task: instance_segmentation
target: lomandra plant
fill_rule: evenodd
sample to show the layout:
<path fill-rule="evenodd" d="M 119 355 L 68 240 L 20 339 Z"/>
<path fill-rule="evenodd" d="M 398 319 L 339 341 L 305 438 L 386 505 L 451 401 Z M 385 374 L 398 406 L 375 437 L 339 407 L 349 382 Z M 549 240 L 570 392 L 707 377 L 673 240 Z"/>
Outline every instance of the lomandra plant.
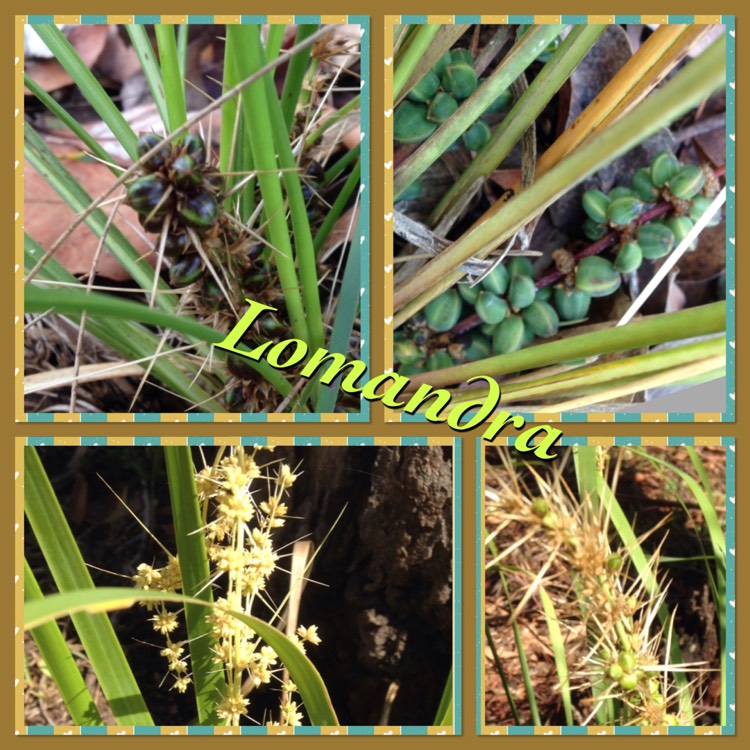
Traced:
<path fill-rule="evenodd" d="M 306 646 L 321 643 L 315 625 L 300 626 L 287 637 L 276 628 L 287 599 L 297 595 L 301 579 L 294 581 L 283 603 L 272 608 L 265 594 L 267 582 L 277 569 L 281 555 L 274 545 L 274 531 L 285 524 L 294 501 L 287 497 L 297 476 L 290 466 L 276 461 L 263 462 L 258 449 L 235 448 L 195 474 L 188 448 L 165 449 L 177 547 L 174 552 L 161 545 L 166 557 L 163 565 L 139 563 L 130 589 L 98 589 L 94 586 L 34 448 L 27 448 L 25 471 L 27 517 L 60 594 L 44 597 L 28 562 L 25 569 L 26 621 L 75 724 L 102 724 L 102 718 L 53 619 L 69 613 L 116 721 L 122 725 L 154 723 L 121 646 L 106 615 L 93 613 L 141 601 L 158 640 L 167 680 L 163 688 L 194 696 L 198 724 L 235 726 L 248 721 L 285 726 L 301 725 L 305 711 L 313 724 L 336 725 L 336 717 L 320 676 L 305 655 Z M 254 692 L 271 685 L 279 692 L 278 706 L 271 715 L 250 718 Z M 264 620 L 257 616 L 271 608 L 272 615 Z"/>
<path fill-rule="evenodd" d="M 243 345 L 295 336 L 314 350 L 322 346 L 345 355 L 358 350 L 361 253 L 347 252 L 358 223 L 360 187 L 359 104 L 359 28 L 241 24 L 215 27 L 207 50 L 220 59 L 218 70 L 200 71 L 201 89 L 214 87 L 213 97 L 204 92 L 196 106 L 195 73 L 185 73 L 202 51 L 190 37 L 198 26 L 132 25 L 121 27 L 140 62 L 150 102 L 148 125 L 131 124 L 132 113 L 122 111 L 58 27 L 42 24 L 33 28 L 72 80 L 76 93 L 114 137 L 115 159 L 69 110 L 26 73 L 27 106 L 45 107 L 83 161 L 103 161 L 99 194 L 90 195 L 35 119 L 24 123 L 24 153 L 28 164 L 76 215 L 67 227 L 53 228 L 54 239 L 39 243 L 28 225 L 24 240 L 27 410 L 32 411 L 208 411 L 212 412 L 331 411 L 359 406 L 337 402 L 337 392 L 313 382 L 293 391 L 294 374 L 213 350 L 243 315 L 247 297 L 270 305 L 277 311 L 249 333 Z M 75 243 L 82 224 L 95 234 L 89 266 L 79 278 L 58 261 L 60 249 Z M 112 288 L 99 271 L 106 250 L 125 271 L 127 292 Z"/>
<path fill-rule="evenodd" d="M 547 472 L 544 467 L 520 466 L 504 452 L 500 465 L 489 464 L 486 494 L 486 636 L 491 657 L 486 667 L 497 675 L 488 694 L 488 724 L 497 723 L 498 702 L 506 704 L 504 713 L 517 723 L 550 724 L 666 726 L 716 722 L 703 715 L 703 695 L 714 665 L 683 656 L 680 630 L 688 601 L 668 597 L 675 577 L 688 584 L 690 559 L 666 558 L 662 551 L 670 516 L 666 515 L 652 527 L 634 532 L 634 523 L 616 497 L 623 453 L 614 458 L 614 469 L 604 449 L 578 447 L 573 455 L 575 488 L 566 484 L 562 466 Z M 703 514 L 707 543 L 699 533 L 696 542 L 704 547 L 705 577 L 710 583 L 712 615 L 719 627 L 723 671 L 725 558 L 719 508 L 708 481 L 704 485 L 665 458 L 642 452 L 643 465 L 665 481 L 663 496 L 670 498 L 679 481 L 691 493 L 675 504 L 690 525 L 691 514 Z M 528 632 L 536 633 L 550 659 L 544 688 L 540 681 L 542 664 L 530 662 L 538 647 L 528 641 Z M 702 480 L 709 477 L 694 450 L 689 451 Z M 726 681 L 722 680 L 721 724 L 726 724 Z M 507 657 L 507 646 L 515 642 L 516 657 Z M 518 673 L 524 681 L 521 691 L 512 673 Z M 499 694 L 499 683 L 505 688 L 505 702 Z M 560 707 L 563 720 L 555 719 Z"/>

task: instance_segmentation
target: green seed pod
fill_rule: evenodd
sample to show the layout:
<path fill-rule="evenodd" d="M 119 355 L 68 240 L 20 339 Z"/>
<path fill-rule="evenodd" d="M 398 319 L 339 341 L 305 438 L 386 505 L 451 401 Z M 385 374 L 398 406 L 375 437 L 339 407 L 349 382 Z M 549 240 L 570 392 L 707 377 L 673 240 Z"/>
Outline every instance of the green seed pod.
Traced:
<path fill-rule="evenodd" d="M 464 100 L 473 94 L 477 87 L 478 83 L 477 75 L 473 67 L 473 63 L 461 62 L 456 62 L 455 57 L 447 67 L 442 77 L 442 85 L 444 90 L 453 96 L 458 100 Z"/>
<path fill-rule="evenodd" d="M 619 679 L 618 683 L 622 689 L 628 691 L 636 689 L 638 684 L 638 680 L 635 674 L 630 674 L 626 673 Z"/>
<path fill-rule="evenodd" d="M 451 95 L 444 92 L 437 93 L 428 106 L 427 115 L 428 120 L 435 123 L 442 124 L 452 116 L 457 110 L 459 106 L 457 101 Z"/>
<path fill-rule="evenodd" d="M 623 227 L 633 222 L 639 215 L 643 207 L 643 203 L 633 196 L 622 196 L 611 201 L 607 210 L 607 217 L 610 224 L 616 227 Z"/>
<path fill-rule="evenodd" d="M 597 224 L 604 224 L 607 219 L 607 212 L 611 199 L 601 191 L 596 189 L 591 189 L 584 192 L 582 198 L 582 207 L 590 219 Z"/>
<path fill-rule="evenodd" d="M 523 275 L 514 275 L 510 281 L 508 296 L 508 301 L 511 307 L 517 310 L 524 309 L 534 302 L 536 294 L 535 282 L 531 276 Z"/>
<path fill-rule="evenodd" d="M 536 337 L 533 331 L 526 325 L 524 325 L 524 330 L 521 348 L 524 348 L 531 345 Z"/>
<path fill-rule="evenodd" d="M 489 274 L 482 279 L 481 286 L 488 291 L 501 296 L 505 294 L 508 288 L 509 282 L 509 276 L 508 269 L 502 264 L 498 264 Z"/>
<path fill-rule="evenodd" d="M 630 651 L 624 651 L 619 656 L 618 663 L 626 673 L 631 673 L 635 672 L 637 665 L 637 661 L 635 655 Z"/>
<path fill-rule="evenodd" d="M 637 197 L 634 191 L 630 188 L 626 186 L 618 186 L 613 188 L 608 192 L 607 196 L 611 201 L 623 197 L 628 197 L 632 198 Z"/>
<path fill-rule="evenodd" d="M 515 256 L 510 259 L 506 265 L 507 271 L 510 277 L 517 275 L 523 275 L 533 277 L 533 265 L 530 259 L 525 256 Z"/>
<path fill-rule="evenodd" d="M 484 112 L 483 114 L 493 114 L 507 109 L 513 104 L 513 97 L 510 89 L 506 89 L 500 94 Z M 480 85 L 484 83 L 486 79 L 482 78 L 479 82 Z"/>
<path fill-rule="evenodd" d="M 507 354 L 519 350 L 523 346 L 525 327 L 523 320 L 518 316 L 512 315 L 496 327 L 492 341 L 492 350 L 497 354 Z"/>
<path fill-rule="evenodd" d="M 475 307 L 476 313 L 483 321 L 489 324 L 494 325 L 501 323 L 505 318 L 509 311 L 508 305 L 504 299 L 488 291 L 482 291 L 479 295 Z"/>
<path fill-rule="evenodd" d="M 170 178 L 175 186 L 181 190 L 192 190 L 201 184 L 203 177 L 199 166 L 193 158 L 185 154 L 176 157 L 170 166 L 168 172 Z"/>
<path fill-rule="evenodd" d="M 205 144 L 202 138 L 195 134 L 188 134 L 185 138 L 183 144 L 184 153 L 200 165 L 206 162 L 206 149 Z"/>
<path fill-rule="evenodd" d="M 427 139 L 437 128 L 437 124 L 427 119 L 427 108 L 426 104 L 415 103 L 405 99 L 397 107 L 394 116 L 393 134 L 396 141 L 403 144 L 420 143 Z"/>
<path fill-rule="evenodd" d="M 654 183 L 651 176 L 651 170 L 646 167 L 642 167 L 635 172 L 632 178 L 631 183 L 634 192 L 643 202 L 652 202 L 658 199 L 659 192 Z"/>
<path fill-rule="evenodd" d="M 460 295 L 464 301 L 471 305 L 475 304 L 481 290 L 481 286 L 478 284 L 472 286 L 467 283 L 458 283 L 456 287 Z"/>
<path fill-rule="evenodd" d="M 179 233 L 171 232 L 167 234 L 165 245 L 165 254 L 172 258 L 176 258 L 184 254 L 190 246 L 190 241 L 187 234 L 180 232 Z"/>
<path fill-rule="evenodd" d="M 408 377 L 414 375 L 420 374 L 425 372 L 425 364 L 423 360 L 412 364 L 405 364 L 401 365 L 398 369 L 398 374 Z"/>
<path fill-rule="evenodd" d="M 592 241 L 597 241 L 606 235 L 608 230 L 607 226 L 604 224 L 599 224 L 595 222 L 590 218 L 587 217 L 584 222 L 583 228 L 585 236 Z"/>
<path fill-rule="evenodd" d="M 451 51 L 446 51 L 440 58 L 437 63 L 433 66 L 432 71 L 441 79 L 445 71 L 445 70 L 450 63 L 452 59 Z"/>
<path fill-rule="evenodd" d="M 651 260 L 660 258 L 668 254 L 674 248 L 675 238 L 673 232 L 668 227 L 663 224 L 655 222 L 650 222 L 639 227 L 637 235 L 637 241 L 642 251 L 644 258 Z"/>
<path fill-rule="evenodd" d="M 550 509 L 547 500 L 540 497 L 535 499 L 532 503 L 531 508 L 532 513 L 540 518 L 546 516 Z"/>
<path fill-rule="evenodd" d="M 408 186 L 397 198 L 397 202 L 415 200 L 419 198 L 423 191 L 423 183 L 418 178 Z"/>
<path fill-rule="evenodd" d="M 169 185 L 165 178 L 157 174 L 150 174 L 138 178 L 128 187 L 126 203 L 139 213 L 149 215 L 159 205 L 156 215 L 162 215 L 172 208 L 173 203 L 172 196 L 163 200 Z"/>
<path fill-rule="evenodd" d="M 440 78 L 434 71 L 430 70 L 423 76 L 407 94 L 407 98 L 413 102 L 426 103 L 437 93 L 440 86 Z"/>
<path fill-rule="evenodd" d="M 490 339 L 479 332 L 473 331 L 459 337 L 458 342 L 463 346 L 464 352 L 464 361 L 474 361 L 479 359 L 483 359 L 490 356 L 492 352 Z"/>
<path fill-rule="evenodd" d="M 606 566 L 608 571 L 613 572 L 619 571 L 622 567 L 623 559 L 621 555 L 617 553 L 614 553 L 609 555 L 606 562 Z"/>
<path fill-rule="evenodd" d="M 666 221 L 666 226 L 671 230 L 675 237 L 675 246 L 678 246 L 683 240 L 694 226 L 694 222 L 687 216 L 675 216 Z M 697 246 L 697 241 L 693 241 L 689 247 L 689 250 L 694 250 Z"/>
<path fill-rule="evenodd" d="M 471 151 L 479 151 L 485 146 L 490 139 L 491 135 L 491 131 L 487 123 L 480 119 L 473 124 L 462 136 L 463 144 Z"/>
<path fill-rule="evenodd" d="M 473 67 L 474 63 L 474 59 L 470 51 L 465 48 L 457 48 L 450 51 L 451 63 L 461 63 L 469 65 Z"/>
<path fill-rule="evenodd" d="M 688 214 L 693 221 L 697 222 L 710 206 L 713 201 L 709 198 L 702 195 L 697 195 L 691 201 Z M 707 226 L 715 226 L 721 223 L 722 219 L 722 213 L 720 209 L 710 221 Z"/>
<path fill-rule="evenodd" d="M 171 265 L 169 270 L 170 282 L 173 286 L 184 286 L 192 283 L 196 281 L 203 275 L 205 268 L 202 260 L 198 254 L 189 254 L 181 258 Z"/>
<path fill-rule="evenodd" d="M 535 300 L 549 302 L 552 297 L 553 288 L 549 285 L 541 289 L 537 289 Z"/>
<path fill-rule="evenodd" d="M 160 149 L 141 166 L 147 171 L 156 171 L 164 167 L 167 163 L 171 156 L 172 145 L 166 144 Z M 137 151 L 139 159 L 160 143 L 165 139 L 155 133 L 147 133 L 140 136 L 137 143 Z"/>
<path fill-rule="evenodd" d="M 580 261 L 575 271 L 576 289 L 587 293 L 592 297 L 603 297 L 611 295 L 620 287 L 621 277 L 612 264 L 607 260 L 598 256 L 588 256 Z"/>
<path fill-rule="evenodd" d="M 600 659 L 604 662 L 611 662 L 614 658 L 612 653 L 608 647 L 604 646 L 599 649 L 599 655 Z"/>
<path fill-rule="evenodd" d="M 400 364 L 412 364 L 418 361 L 424 357 L 424 351 L 412 341 L 408 339 L 394 342 L 394 360 Z"/>
<path fill-rule="evenodd" d="M 682 167 L 669 181 L 668 188 L 673 196 L 679 199 L 689 200 L 701 192 L 706 181 L 706 174 L 700 167 L 692 165 Z"/>
<path fill-rule="evenodd" d="M 536 336 L 543 337 L 547 337 L 555 335 L 558 331 L 559 327 L 559 318 L 556 311 L 549 303 L 541 301 L 535 300 L 532 304 L 523 310 L 523 319 L 525 324 Z"/>
<path fill-rule="evenodd" d="M 212 227 L 220 217 L 220 210 L 216 200 L 213 194 L 207 190 L 201 188 L 195 195 L 188 197 L 184 202 L 179 212 L 182 219 L 190 226 L 200 229 L 206 229 Z"/>
<path fill-rule="evenodd" d="M 460 318 L 462 307 L 462 301 L 460 295 L 453 289 L 449 289 L 426 305 L 425 310 L 425 314 L 428 326 L 435 332 L 445 332 L 451 330 L 458 322 Z"/>
<path fill-rule="evenodd" d="M 665 186 L 680 169 L 680 163 L 671 151 L 667 150 L 661 152 L 654 157 L 651 164 L 651 178 L 655 186 L 660 188 Z"/>
<path fill-rule="evenodd" d="M 615 681 L 619 681 L 624 675 L 623 669 L 616 663 L 611 665 L 608 671 L 608 675 L 611 679 Z"/>
<path fill-rule="evenodd" d="M 432 353 L 427 359 L 425 365 L 426 371 L 431 371 L 445 369 L 451 367 L 455 364 L 449 353 L 444 350 L 439 350 Z"/>
<path fill-rule="evenodd" d="M 621 273 L 630 273 L 635 271 L 641 266 L 643 259 L 643 253 L 640 246 L 635 241 L 630 241 L 620 246 L 617 251 L 614 266 L 617 271 Z"/>
<path fill-rule="evenodd" d="M 499 324 L 494 324 L 482 323 L 479 328 L 480 333 L 488 338 L 492 338 Z"/>
<path fill-rule="evenodd" d="M 581 320 L 587 316 L 591 301 L 591 295 L 576 289 L 570 290 L 566 288 L 557 288 L 554 292 L 554 303 L 559 315 L 560 319 L 566 321 L 574 321 Z"/>

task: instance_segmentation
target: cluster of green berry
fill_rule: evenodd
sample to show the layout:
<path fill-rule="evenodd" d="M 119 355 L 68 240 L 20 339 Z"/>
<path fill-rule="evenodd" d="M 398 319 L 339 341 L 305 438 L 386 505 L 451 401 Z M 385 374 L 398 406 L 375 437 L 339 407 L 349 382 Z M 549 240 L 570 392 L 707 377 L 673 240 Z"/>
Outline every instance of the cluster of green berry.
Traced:
<path fill-rule="evenodd" d="M 593 241 L 600 240 L 612 227 L 622 233 L 617 249 L 613 265 L 621 274 L 637 271 L 644 259 L 655 260 L 665 256 L 684 239 L 697 220 L 706 210 L 719 189 L 716 177 L 707 166 L 682 165 L 671 151 L 661 151 L 653 160 L 650 166 L 638 169 L 633 175 L 630 187 L 621 186 L 613 188 L 608 194 L 594 188 L 583 193 L 582 204 L 587 216 L 584 226 L 584 234 Z M 661 200 L 671 203 L 673 210 L 666 219 L 658 218 L 636 226 L 639 217 L 651 206 Z M 712 221 L 717 224 L 722 218 L 717 215 Z"/>
<path fill-rule="evenodd" d="M 639 169 L 633 176 L 631 187 L 616 187 L 607 194 L 593 189 L 583 193 L 582 203 L 587 216 L 583 231 L 590 240 L 597 241 L 614 229 L 620 234 L 613 261 L 598 255 L 589 255 L 578 260 L 567 250 L 556 250 L 552 256 L 562 281 L 538 288 L 529 258 L 518 256 L 496 267 L 477 284 L 460 283 L 430 302 L 422 313 L 410 319 L 395 336 L 394 357 L 401 374 L 413 375 L 491 356 L 511 353 L 529 345 L 536 339 L 555 335 L 561 325 L 586 319 L 592 299 L 610 296 L 621 287 L 622 274 L 637 271 L 644 259 L 655 260 L 668 254 L 688 233 L 697 219 L 704 213 L 718 189 L 717 178 L 709 168 L 681 164 L 669 150 L 655 156 L 650 167 Z M 672 204 L 666 216 L 645 222 L 639 217 L 662 200 Z M 455 335 L 450 334 L 460 321 L 473 316 L 478 325 Z M 718 215 L 712 223 L 721 221 Z"/>
<path fill-rule="evenodd" d="M 482 81 L 478 78 L 474 66 L 474 60 L 469 50 L 461 48 L 446 52 L 435 65 L 410 91 L 405 100 L 397 106 L 394 116 L 394 139 L 401 144 L 416 144 L 425 140 L 457 111 L 460 102 L 472 95 Z M 470 151 L 479 151 L 489 140 L 491 133 L 488 123 L 480 117 L 462 136 L 463 143 Z M 483 114 L 496 113 L 508 108 L 512 102 L 511 91 L 505 90 Z"/>
<path fill-rule="evenodd" d="M 168 223 L 164 253 L 171 259 L 170 280 L 173 285 L 180 286 L 195 282 L 204 274 L 205 267 L 190 235 L 190 229 L 200 236 L 209 237 L 218 231 L 221 215 L 219 202 L 224 180 L 207 161 L 207 151 L 203 139 L 191 133 L 178 143 L 165 143 L 163 138 L 153 132 L 141 136 L 138 141 L 138 153 L 140 158 L 162 143 L 162 147 L 141 166 L 146 173 L 130 184 L 127 191 L 127 203 L 138 212 L 141 225 L 149 232 L 163 232 L 164 222 Z"/>

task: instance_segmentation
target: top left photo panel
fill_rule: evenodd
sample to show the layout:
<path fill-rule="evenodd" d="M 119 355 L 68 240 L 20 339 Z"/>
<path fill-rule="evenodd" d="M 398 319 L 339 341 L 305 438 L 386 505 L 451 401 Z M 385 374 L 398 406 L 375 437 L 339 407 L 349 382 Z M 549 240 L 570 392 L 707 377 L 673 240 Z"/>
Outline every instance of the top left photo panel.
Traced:
<path fill-rule="evenodd" d="M 363 16 L 26 16 L 15 17 L 15 406 L 17 422 L 181 421 L 368 421 L 368 403 L 338 387 L 343 376 L 369 364 L 369 19 Z"/>

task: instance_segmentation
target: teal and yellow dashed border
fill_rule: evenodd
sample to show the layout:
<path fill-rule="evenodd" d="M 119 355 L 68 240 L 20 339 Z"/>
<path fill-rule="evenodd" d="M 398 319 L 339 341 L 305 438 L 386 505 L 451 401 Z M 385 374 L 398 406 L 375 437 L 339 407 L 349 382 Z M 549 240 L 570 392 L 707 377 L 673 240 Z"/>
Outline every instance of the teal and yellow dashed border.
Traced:
<path fill-rule="evenodd" d="M 393 234 L 393 180 L 394 160 L 393 137 L 393 28 L 395 24 L 580 24 L 593 23 L 602 24 L 637 23 L 670 24 L 725 24 L 727 33 L 726 132 L 726 183 L 728 188 L 726 206 L 726 294 L 727 310 L 726 385 L 726 406 L 724 412 L 653 412 L 631 413 L 605 412 L 560 413 L 548 412 L 520 413 L 527 422 L 595 423 L 600 422 L 631 423 L 694 423 L 733 422 L 735 418 L 735 316 L 736 259 L 735 254 L 735 203 L 736 159 L 735 155 L 736 101 L 735 16 L 731 15 L 617 15 L 388 15 L 384 17 L 384 128 L 385 132 L 384 155 L 384 328 L 386 373 L 393 370 L 393 283 L 394 277 Z M 388 421 L 426 422 L 424 415 L 394 414 Z"/>
<path fill-rule="evenodd" d="M 48 437 L 15 438 L 14 547 L 15 588 L 14 593 L 15 628 L 14 643 L 14 722 L 16 735 L 185 735 L 198 736 L 231 735 L 292 735 L 303 736 L 326 735 L 403 735 L 416 736 L 461 734 L 462 686 L 461 641 L 462 574 L 461 551 L 462 521 L 462 470 L 461 439 L 456 437 L 275 437 L 245 436 L 241 438 L 169 436 L 165 437 Z M 24 726 L 24 648 L 23 603 L 24 513 L 24 450 L 26 446 L 80 446 L 130 446 L 134 447 L 178 445 L 200 446 L 253 445 L 274 446 L 452 446 L 453 480 L 453 528 L 452 533 L 453 589 L 453 726 L 418 726 L 266 727 L 246 726 L 241 728 L 188 726 L 130 727 Z"/>
<path fill-rule="evenodd" d="M 632 436 L 574 437 L 562 437 L 562 446 L 682 446 L 724 446 L 726 451 L 726 545 L 728 550 L 726 577 L 726 683 L 728 710 L 726 726 L 674 726 L 664 727 L 618 726 L 502 726 L 485 725 L 485 706 L 484 591 L 484 507 L 485 451 L 496 445 L 513 445 L 515 438 L 501 439 L 486 445 L 477 439 L 476 492 L 476 574 L 477 578 L 476 645 L 475 656 L 477 665 L 476 678 L 476 732 L 482 735 L 526 736 L 531 735 L 615 735 L 619 736 L 646 735 L 690 736 L 695 735 L 734 735 L 736 731 L 736 563 L 735 556 L 736 534 L 735 501 L 736 489 L 735 478 L 735 437 L 671 436 L 644 437 Z"/>
<path fill-rule="evenodd" d="M 361 86 L 360 113 L 361 145 L 360 212 L 357 236 L 360 240 L 351 242 L 350 253 L 360 253 L 360 359 L 369 364 L 371 348 L 370 343 L 370 214 L 371 197 L 370 162 L 370 35 L 369 16 L 363 15 L 123 15 L 50 15 L 16 16 L 14 33 L 15 59 L 14 89 L 15 103 L 14 157 L 15 231 L 14 311 L 15 315 L 14 358 L 15 362 L 14 395 L 16 421 L 34 423 L 140 423 L 161 422 L 184 423 L 207 423 L 369 422 L 370 403 L 362 399 L 359 413 L 275 414 L 235 413 L 25 413 L 24 408 L 23 375 L 24 361 L 23 309 L 24 275 L 23 269 L 24 223 L 23 127 L 24 97 L 23 69 L 24 51 L 23 28 L 25 23 L 110 24 L 215 24 L 352 24 L 360 26 L 360 54 Z"/>

